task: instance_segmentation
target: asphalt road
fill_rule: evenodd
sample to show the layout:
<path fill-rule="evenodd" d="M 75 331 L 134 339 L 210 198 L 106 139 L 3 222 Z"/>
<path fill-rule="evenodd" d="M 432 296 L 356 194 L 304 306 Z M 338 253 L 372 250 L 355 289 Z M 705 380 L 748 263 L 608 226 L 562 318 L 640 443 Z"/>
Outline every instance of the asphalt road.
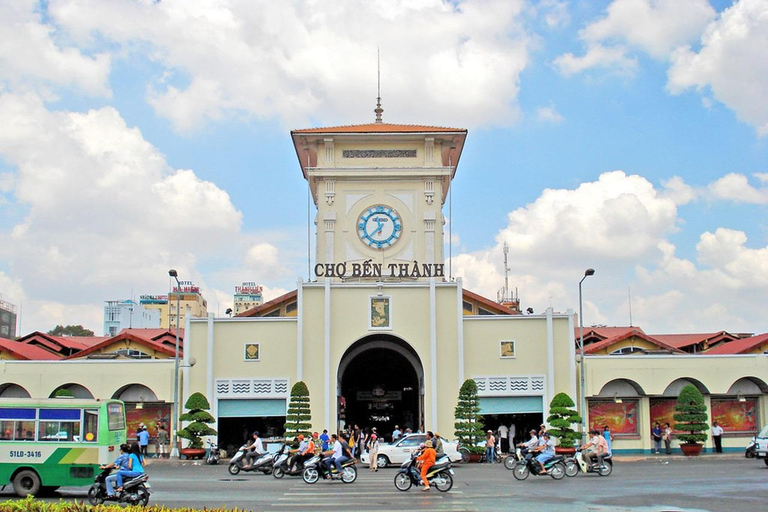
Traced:
<path fill-rule="evenodd" d="M 313 511 L 436 511 L 458 512 L 467 511 L 578 511 L 603 512 L 713 511 L 764 512 L 768 509 L 768 467 L 761 461 L 726 455 L 694 458 L 674 457 L 643 458 L 638 460 L 617 460 L 613 474 L 607 478 L 591 474 L 556 481 L 548 477 L 530 477 L 525 481 L 518 481 L 501 465 L 455 465 L 455 486 L 449 493 L 423 492 L 413 487 L 409 492 L 399 492 L 392 484 L 396 469 L 390 468 L 371 473 L 361 465 L 356 483 L 344 484 L 338 481 L 322 481 L 310 486 L 297 477 L 285 477 L 281 481 L 268 475 L 250 473 L 230 476 L 225 465 L 207 466 L 196 463 L 161 463 L 148 467 L 153 492 L 150 503 L 174 507 L 186 506 L 200 508 L 218 506 L 238 507 L 242 511 Z M 63 489 L 45 500 L 72 499 L 85 500 L 85 489 Z M 0 495 L 4 499 L 13 497 L 7 487 Z"/>

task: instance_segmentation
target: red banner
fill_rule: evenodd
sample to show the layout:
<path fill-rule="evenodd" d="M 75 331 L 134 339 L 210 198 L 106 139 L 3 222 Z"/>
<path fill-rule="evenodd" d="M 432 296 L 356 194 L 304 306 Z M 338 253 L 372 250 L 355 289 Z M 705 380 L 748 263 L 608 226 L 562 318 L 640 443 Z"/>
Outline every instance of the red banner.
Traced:
<path fill-rule="evenodd" d="M 711 411 L 712 421 L 716 421 L 723 428 L 724 432 L 753 432 L 758 429 L 757 414 L 757 399 L 750 398 L 743 402 L 733 399 L 712 399 L 711 404 Z"/>
<path fill-rule="evenodd" d="M 161 422 L 164 424 L 169 431 L 171 408 L 171 404 L 159 403 L 144 403 L 142 409 L 137 409 L 134 404 L 126 404 L 127 438 L 130 442 L 136 439 L 138 425 L 144 423 L 153 439 L 157 434 L 157 428 Z"/>
<path fill-rule="evenodd" d="M 650 424 L 652 429 L 657 421 L 661 426 L 663 430 L 665 423 L 669 423 L 671 429 L 675 432 L 675 423 L 674 421 L 675 407 L 677 403 L 677 398 L 652 398 L 650 401 Z"/>
<path fill-rule="evenodd" d="M 624 400 L 624 403 L 608 402 L 589 402 L 589 424 L 590 430 L 595 429 L 602 431 L 603 427 L 607 425 L 610 429 L 613 435 L 638 435 L 637 415 L 638 405 L 638 400 Z"/>

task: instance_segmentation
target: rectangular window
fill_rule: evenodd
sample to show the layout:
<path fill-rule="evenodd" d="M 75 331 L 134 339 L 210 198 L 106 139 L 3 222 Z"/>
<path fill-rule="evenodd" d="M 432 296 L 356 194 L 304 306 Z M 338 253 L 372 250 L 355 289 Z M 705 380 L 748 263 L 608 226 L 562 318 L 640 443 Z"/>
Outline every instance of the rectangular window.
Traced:
<path fill-rule="evenodd" d="M 9 419 L 32 420 L 36 420 L 36 409 L 32 408 L 0 408 L 0 419 Z"/>
<path fill-rule="evenodd" d="M 68 421 L 46 420 L 39 421 L 38 438 L 41 441 L 67 442 L 80 441 L 80 422 Z"/>
<path fill-rule="evenodd" d="M 122 403 L 109 403 L 107 407 L 108 424 L 108 428 L 110 431 L 126 429 L 124 407 Z"/>
<path fill-rule="evenodd" d="M 84 417 L 83 427 L 84 434 L 84 441 L 89 442 L 98 442 L 98 410 L 94 409 L 92 410 L 84 410 Z"/>
<path fill-rule="evenodd" d="M 500 341 L 500 358 L 516 358 L 515 345 L 515 341 L 511 340 L 506 341 Z"/>

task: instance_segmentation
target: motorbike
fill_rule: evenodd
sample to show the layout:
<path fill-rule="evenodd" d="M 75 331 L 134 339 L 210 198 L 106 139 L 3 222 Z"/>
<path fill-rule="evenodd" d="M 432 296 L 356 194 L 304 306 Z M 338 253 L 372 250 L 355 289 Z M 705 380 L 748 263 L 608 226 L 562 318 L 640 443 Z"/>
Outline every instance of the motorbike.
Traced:
<path fill-rule="evenodd" d="M 612 473 L 613 463 L 611 455 L 604 456 L 602 464 L 588 462 L 581 450 L 577 450 L 575 456 L 573 457 L 579 470 L 584 473 L 596 473 L 602 476 L 607 476 Z M 576 476 L 568 473 L 571 468 L 566 464 L 566 473 L 569 476 Z"/>
<path fill-rule="evenodd" d="M 352 483 L 357 479 L 356 459 L 350 459 L 342 463 L 342 471 L 340 475 L 333 465 L 330 474 L 324 461 L 329 458 L 320 454 L 313 457 L 305 461 L 303 470 L 301 474 L 304 481 L 309 484 L 317 482 L 321 477 L 325 479 L 330 478 L 334 479 L 339 478 L 345 483 Z"/>
<path fill-rule="evenodd" d="M 752 437 L 745 450 L 745 457 L 748 458 L 755 458 L 756 454 L 756 438 Z"/>
<path fill-rule="evenodd" d="M 91 505 L 99 505 L 107 501 L 115 501 L 121 503 L 146 506 L 148 504 L 150 493 L 150 486 L 148 482 L 149 476 L 145 473 L 124 482 L 122 492 L 117 492 L 112 496 L 107 495 L 106 479 L 112 471 L 112 467 L 104 470 L 95 476 L 94 482 L 87 492 L 87 498 Z"/>
<path fill-rule="evenodd" d="M 516 462 L 513 471 L 514 477 L 518 480 L 525 480 L 531 474 L 538 476 L 541 474 L 540 465 L 533 457 Z M 543 475 L 548 475 L 557 480 L 562 479 L 566 473 L 566 467 L 564 463 L 564 457 L 561 455 L 556 455 L 544 464 L 545 470 L 548 472 Z"/>
<path fill-rule="evenodd" d="M 220 454 L 218 444 L 209 440 L 208 439 L 209 452 L 206 458 L 206 463 L 209 465 L 215 465 L 219 463 L 220 458 Z"/>
<path fill-rule="evenodd" d="M 447 492 L 453 487 L 453 476 L 454 472 L 451 466 L 450 458 L 444 455 L 437 459 L 435 463 L 428 471 L 426 477 L 431 487 L 435 487 L 439 492 Z M 417 486 L 422 484 L 420 471 L 415 467 L 416 459 L 416 454 L 412 454 L 408 460 L 404 461 L 394 478 L 394 484 L 397 489 L 401 491 L 408 491 L 413 485 Z"/>
<path fill-rule="evenodd" d="M 238 451 L 230 460 L 228 470 L 231 475 L 238 475 L 241 471 L 248 472 L 259 471 L 265 474 L 272 474 L 274 459 L 275 455 L 270 453 L 266 453 L 257 458 L 250 467 L 244 468 L 244 463 L 247 445 L 243 445 Z"/>
<path fill-rule="evenodd" d="M 291 448 L 287 445 L 285 443 L 276 454 L 273 465 L 272 474 L 275 478 L 282 479 L 285 475 L 292 476 L 299 476 L 303 473 L 304 465 L 302 464 L 296 464 L 293 470 L 291 467 L 292 457 L 297 455 L 289 453 Z"/>
<path fill-rule="evenodd" d="M 524 454 L 522 448 L 517 447 L 514 454 L 511 454 L 506 457 L 503 462 L 506 469 L 513 471 L 518 462 L 526 460 L 533 455 L 526 450 L 526 453 Z"/>

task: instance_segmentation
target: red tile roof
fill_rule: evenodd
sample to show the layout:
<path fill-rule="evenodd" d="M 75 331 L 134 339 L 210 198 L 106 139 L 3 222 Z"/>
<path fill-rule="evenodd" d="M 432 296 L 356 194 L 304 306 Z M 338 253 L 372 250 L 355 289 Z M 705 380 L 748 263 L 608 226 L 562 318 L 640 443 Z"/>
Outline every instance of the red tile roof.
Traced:
<path fill-rule="evenodd" d="M 292 134 L 329 133 L 408 133 L 441 132 L 467 132 L 467 129 L 432 126 L 400 124 L 378 123 L 369 123 L 371 124 L 351 125 L 312 128 L 292 130 Z"/>
<path fill-rule="evenodd" d="M 293 290 L 260 305 L 237 314 L 236 317 L 254 317 L 259 316 L 259 313 L 271 309 L 282 302 L 297 298 L 297 290 Z"/>
<path fill-rule="evenodd" d="M 584 326 L 584 338 L 599 337 L 597 338 L 606 339 L 613 338 L 624 335 L 629 332 L 639 332 L 645 334 L 642 328 L 633 326 L 623 327 L 603 327 L 592 326 L 588 327 Z M 578 341 L 580 337 L 580 327 L 575 327 L 575 337 Z"/>
<path fill-rule="evenodd" d="M 768 333 L 762 334 L 746 338 L 737 339 L 729 342 L 723 343 L 705 352 L 706 355 L 743 354 L 748 353 L 764 344 L 768 343 Z"/>
<path fill-rule="evenodd" d="M 639 328 L 625 328 L 624 333 L 587 346 L 584 349 L 586 354 L 592 354 L 632 337 L 637 337 L 655 345 L 662 349 L 668 350 L 674 353 L 681 353 L 682 351 L 662 341 L 656 339 L 646 334 Z"/>
<path fill-rule="evenodd" d="M 74 353 L 64 359 L 76 359 L 85 357 L 103 348 L 122 341 L 131 341 L 148 348 L 165 354 L 171 357 L 175 357 L 175 346 L 172 348 L 161 341 L 154 340 L 149 338 L 141 337 L 121 330 L 121 332 L 115 336 L 107 338 L 99 344 L 93 345 L 81 351 Z M 179 356 L 182 356 L 183 344 L 182 339 L 180 338 Z"/>
<path fill-rule="evenodd" d="M 705 342 L 711 345 L 725 339 L 732 340 L 737 338 L 723 330 L 718 332 L 710 333 L 671 334 L 652 334 L 654 338 L 664 342 L 677 348 L 683 349 L 689 346 Z"/>
<path fill-rule="evenodd" d="M 512 310 L 496 302 L 468 290 L 464 289 L 463 292 L 463 298 L 477 301 L 479 305 L 483 305 L 485 309 L 489 309 L 500 315 L 520 315 L 520 313 Z"/>
<path fill-rule="evenodd" d="M 0 350 L 3 350 L 11 354 L 20 360 L 58 360 L 62 358 L 61 354 L 56 354 L 34 345 L 27 344 L 22 342 L 10 340 L 4 338 L 0 338 Z"/>
<path fill-rule="evenodd" d="M 38 344 L 56 352 L 67 353 L 82 350 L 99 343 L 108 338 L 107 337 L 55 336 L 42 332 L 36 331 L 20 338 L 18 341 L 27 344 Z"/>

